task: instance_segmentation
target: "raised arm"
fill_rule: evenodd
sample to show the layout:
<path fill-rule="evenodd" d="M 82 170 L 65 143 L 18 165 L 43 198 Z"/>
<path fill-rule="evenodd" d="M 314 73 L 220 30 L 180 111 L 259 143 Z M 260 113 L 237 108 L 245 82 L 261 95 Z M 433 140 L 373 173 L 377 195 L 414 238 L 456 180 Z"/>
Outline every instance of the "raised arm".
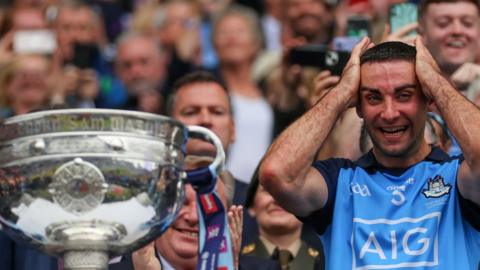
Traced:
<path fill-rule="evenodd" d="M 326 183 L 320 173 L 312 167 L 317 152 L 324 142 L 340 114 L 348 108 L 356 104 L 360 79 L 360 55 L 368 48 L 373 45 L 368 38 L 364 38 L 354 49 L 350 59 L 345 68 L 340 82 L 307 112 L 290 126 L 276 139 L 267 152 L 260 167 L 260 182 L 275 198 L 284 208 L 298 216 L 305 216 L 325 205 L 328 195 Z"/>
<path fill-rule="evenodd" d="M 421 40 L 417 39 L 415 44 L 417 51 L 416 70 L 418 78 L 422 86 L 422 89 L 426 96 L 432 100 L 446 122 L 449 129 L 457 140 L 463 152 L 465 160 L 461 165 L 458 175 L 458 186 L 460 193 L 463 197 L 472 201 L 480 206 L 480 109 L 468 100 L 457 90 L 441 75 L 438 67 L 430 54 L 423 44 Z"/>

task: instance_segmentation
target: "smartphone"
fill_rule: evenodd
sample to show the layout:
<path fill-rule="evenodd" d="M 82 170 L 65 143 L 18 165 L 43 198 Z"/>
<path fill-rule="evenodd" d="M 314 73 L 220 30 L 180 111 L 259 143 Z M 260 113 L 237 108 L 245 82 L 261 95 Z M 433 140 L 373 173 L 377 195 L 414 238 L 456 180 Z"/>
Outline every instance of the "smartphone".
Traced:
<path fill-rule="evenodd" d="M 291 50 L 289 57 L 289 64 L 297 64 L 303 66 L 317 67 L 323 70 L 330 70 L 333 75 L 341 75 L 343 69 L 348 61 L 350 57 L 350 53 L 346 51 L 339 51 L 331 50 L 326 47 L 322 45 L 303 45 L 305 46 L 296 47 Z"/>
<path fill-rule="evenodd" d="M 416 4 L 412 3 L 397 3 L 399 4 L 394 4 L 390 6 L 389 13 L 389 21 L 392 33 L 397 31 L 405 25 L 417 22 L 417 15 L 418 13 Z M 416 31 L 412 31 L 409 35 L 416 35 Z"/>
<path fill-rule="evenodd" d="M 95 44 L 85 43 L 75 43 L 74 46 L 74 54 L 72 62 L 75 66 L 81 69 L 85 69 L 94 67 L 96 61 L 98 56 L 99 56 L 99 52 L 98 48 Z"/>
<path fill-rule="evenodd" d="M 14 33 L 13 40 L 13 49 L 15 53 L 22 54 L 30 53 L 47 54 L 53 54 L 57 47 L 56 37 L 53 31 L 47 30 L 19 30 Z"/>
<path fill-rule="evenodd" d="M 362 38 L 366 36 L 370 36 L 371 28 L 370 23 L 370 19 L 364 16 L 358 15 L 354 15 L 356 16 L 352 16 L 347 19 L 347 31 L 346 35 L 350 37 L 355 37 Z"/>

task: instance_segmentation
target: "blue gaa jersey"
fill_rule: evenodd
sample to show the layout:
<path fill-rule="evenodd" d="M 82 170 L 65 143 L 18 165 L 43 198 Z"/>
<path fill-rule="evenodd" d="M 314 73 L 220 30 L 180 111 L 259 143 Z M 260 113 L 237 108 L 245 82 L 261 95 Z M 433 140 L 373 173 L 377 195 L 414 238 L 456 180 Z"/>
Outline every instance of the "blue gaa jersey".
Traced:
<path fill-rule="evenodd" d="M 356 162 L 343 159 L 331 159 L 313 164 L 324 177 L 328 186 L 329 196 L 326 206 L 307 217 L 298 217 L 304 222 L 314 226 L 321 236 L 324 247 L 326 262 L 326 269 L 409 269 L 476 270 L 479 264 L 480 250 L 480 211 L 478 206 L 462 198 L 457 189 L 456 177 L 462 157 L 452 158 L 438 148 L 434 148 L 427 158 L 409 168 L 400 170 L 389 170 L 378 164 L 371 152 Z"/>

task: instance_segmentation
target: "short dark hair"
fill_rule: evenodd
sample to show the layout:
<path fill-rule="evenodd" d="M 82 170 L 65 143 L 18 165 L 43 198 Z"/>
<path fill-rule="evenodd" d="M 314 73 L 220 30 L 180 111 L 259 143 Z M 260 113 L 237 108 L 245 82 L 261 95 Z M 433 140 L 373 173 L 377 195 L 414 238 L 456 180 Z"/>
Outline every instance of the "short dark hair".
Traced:
<path fill-rule="evenodd" d="M 171 92 L 168 97 L 166 107 L 166 111 L 168 116 L 172 116 L 175 100 L 179 89 L 187 85 L 198 83 L 214 83 L 220 85 L 225 92 L 228 97 L 229 107 L 231 113 L 233 113 L 232 108 L 230 97 L 227 88 L 225 84 L 211 73 L 206 71 L 194 71 L 187 74 L 177 80 L 173 85 Z"/>
<path fill-rule="evenodd" d="M 480 4 L 478 0 L 420 0 L 420 1 L 418 5 L 418 19 L 423 18 L 424 14 L 425 15 L 429 5 L 431 4 L 448 3 L 453 3 L 466 2 L 474 4 L 479 12 L 480 12 Z"/>
<path fill-rule="evenodd" d="M 360 60 L 361 65 L 370 62 L 380 62 L 396 60 L 403 60 L 415 63 L 416 53 L 416 48 L 405 43 L 396 41 L 387 42 L 381 43 L 371 48 L 366 51 L 361 55 Z"/>

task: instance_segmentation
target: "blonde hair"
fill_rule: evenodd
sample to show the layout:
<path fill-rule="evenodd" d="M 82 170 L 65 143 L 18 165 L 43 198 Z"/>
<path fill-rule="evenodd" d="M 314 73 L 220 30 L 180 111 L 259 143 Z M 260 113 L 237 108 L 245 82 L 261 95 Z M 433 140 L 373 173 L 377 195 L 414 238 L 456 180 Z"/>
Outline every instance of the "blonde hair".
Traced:
<path fill-rule="evenodd" d="M 154 2 L 152 2 L 141 6 L 135 10 L 130 21 L 129 30 L 131 31 L 140 33 L 148 35 L 153 35 L 155 32 L 155 17 L 159 16 L 164 13 L 164 6 Z"/>
<path fill-rule="evenodd" d="M 225 18 L 230 17 L 238 16 L 244 19 L 247 23 L 249 27 L 253 37 L 254 41 L 260 46 L 258 48 L 260 52 L 263 45 L 263 37 L 260 20 L 258 16 L 254 11 L 254 10 L 248 7 L 242 6 L 238 4 L 232 4 L 223 11 L 216 15 L 213 20 L 213 26 L 212 39 L 214 40 L 217 35 L 217 30 L 218 26 Z"/>
<path fill-rule="evenodd" d="M 11 104 L 11 100 L 6 92 L 10 83 L 12 82 L 13 77 L 20 67 L 23 61 L 33 58 L 37 58 L 42 59 L 46 61 L 48 66 L 51 64 L 50 59 L 44 55 L 34 54 L 23 54 L 21 55 L 16 55 L 11 59 L 7 62 L 2 64 L 0 67 L 0 107 L 7 107 Z"/>

